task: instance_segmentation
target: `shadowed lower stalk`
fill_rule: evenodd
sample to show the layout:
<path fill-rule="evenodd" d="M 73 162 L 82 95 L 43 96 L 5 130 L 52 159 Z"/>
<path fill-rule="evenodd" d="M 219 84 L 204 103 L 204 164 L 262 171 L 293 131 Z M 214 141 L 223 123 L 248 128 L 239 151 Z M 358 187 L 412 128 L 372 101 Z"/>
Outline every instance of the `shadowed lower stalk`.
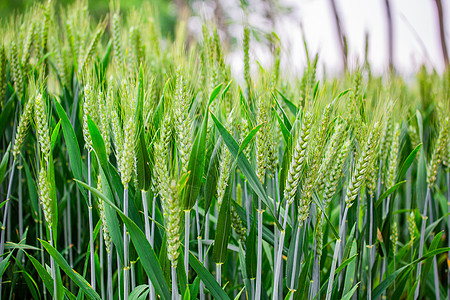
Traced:
<path fill-rule="evenodd" d="M 274 247 L 274 262 L 278 251 L 278 243 L 279 231 L 278 227 L 275 226 L 274 229 L 274 241 L 273 239 Z M 275 178 L 276 177 L 272 178 L 272 189 L 273 195 L 274 211 L 276 217 L 277 211 L 277 202 L 276 187 Z M 278 280 L 276 279 L 278 278 L 274 277 L 274 281 Z M 275 173 L 274 176 L 276 176 Z"/>
<path fill-rule="evenodd" d="M 107 275 L 107 299 L 109 300 L 113 300 L 113 292 L 112 269 L 112 261 L 113 245 L 111 245 L 111 249 L 110 250 L 107 254 L 107 268 L 108 266 Z"/>
<path fill-rule="evenodd" d="M 173 262 L 171 268 L 172 292 L 172 300 L 177 300 L 178 298 L 178 292 L 177 281 L 176 266 L 173 265 Z"/>
<path fill-rule="evenodd" d="M 10 177 L 9 179 L 7 192 L 6 201 L 4 212 L 3 223 L 1 224 L 6 224 L 7 219 L 8 215 L 9 205 L 11 194 L 12 181 L 13 179 L 15 167 L 15 161 L 12 162 Z M 0 262 L 3 261 L 4 248 L 5 242 L 5 227 L 6 226 L 2 225 L 1 230 L 0 252 Z M 2 277 L 0 277 L 0 296 L 1 298 L 2 286 Z"/>
<path fill-rule="evenodd" d="M 434 280 L 435 296 L 436 300 L 440 300 L 439 280 L 438 269 L 437 264 L 437 260 L 435 255 L 433 258 L 433 266 Z M 429 203 L 429 212 L 430 218 L 429 216 L 430 222 L 431 225 L 434 221 L 432 210 L 432 205 L 430 200 Z M 434 237 L 434 235 L 432 232 L 431 234 L 431 239 L 435 238 Z"/>
<path fill-rule="evenodd" d="M 250 231 L 250 230 L 251 225 L 250 220 L 251 202 L 248 198 L 247 182 L 245 179 L 244 184 L 244 194 L 246 207 L 246 211 L 247 227 L 247 233 L 251 232 Z"/>
<path fill-rule="evenodd" d="M 22 191 L 22 166 L 22 159 L 23 158 L 19 157 L 18 177 L 18 183 L 19 181 L 18 188 L 18 208 L 19 228 L 19 237 L 22 238 L 23 234 L 23 210 Z"/>
<path fill-rule="evenodd" d="M 100 238 L 99 246 L 99 250 L 100 270 L 100 286 L 102 299 L 104 299 L 106 298 L 105 291 L 104 272 L 104 255 L 103 250 L 104 240 L 102 232 L 103 232 L 103 225 L 101 225 L 99 234 Z"/>
<path fill-rule="evenodd" d="M 286 203 L 284 214 L 283 228 L 280 233 L 278 252 L 277 255 L 274 260 L 275 264 L 274 283 L 273 298 L 271 299 L 275 300 L 278 299 L 278 292 L 280 280 L 277 280 L 278 277 L 279 279 L 281 267 L 282 253 L 284 243 L 286 227 L 287 225 L 287 220 L 289 207 L 289 203 L 287 200 Z M 282 287 L 281 285 L 281 289 L 282 291 Z"/>
<path fill-rule="evenodd" d="M 332 264 L 331 268 L 329 281 L 328 284 L 326 296 L 326 300 L 330 300 L 331 298 L 333 288 L 335 271 L 336 271 L 336 267 L 338 255 L 341 249 L 340 245 L 341 243 L 341 238 L 343 234 L 345 227 L 345 220 L 346 220 L 349 207 L 350 206 L 346 205 L 344 211 L 342 219 L 342 222 L 339 231 L 339 237 L 336 242 L 335 249 L 333 256 Z"/>
<path fill-rule="evenodd" d="M 447 211 L 450 212 L 450 170 L 447 170 Z M 450 276 L 447 276 L 447 299 L 450 300 Z M 450 232 L 450 216 L 448 216 L 448 220 L 447 222 L 448 228 L 448 232 Z M 448 246 L 450 249 L 450 237 L 446 240 L 448 240 Z M 450 250 L 447 255 L 447 257 L 450 257 Z M 450 265 L 449 268 L 448 266 L 450 274 Z"/>
<path fill-rule="evenodd" d="M 91 285 L 94 290 L 95 290 L 96 285 L 95 278 L 95 259 L 94 261 L 95 253 L 94 248 L 93 229 L 93 225 L 92 204 L 92 195 L 90 189 L 88 192 L 88 210 L 89 224 L 89 228 L 90 250 L 91 248 L 90 255 L 91 278 Z M 88 176 L 88 185 L 92 187 L 91 178 L 91 154 L 89 149 L 87 154 Z"/>
<path fill-rule="evenodd" d="M 418 258 L 421 258 L 423 254 L 424 242 L 427 217 L 428 201 L 429 203 L 431 195 L 431 191 L 429 187 L 428 186 L 427 190 L 425 202 L 423 212 L 422 219 L 422 223 L 421 227 L 420 236 L 419 253 Z M 422 265 L 422 261 L 417 265 L 417 269 L 416 278 L 417 284 L 414 296 L 414 299 L 418 299 L 419 294 L 420 290 L 419 288 L 420 286 L 420 278 Z"/>
<path fill-rule="evenodd" d="M 127 230 L 125 224 L 123 224 L 123 232 L 124 254 L 124 259 L 123 276 L 123 280 L 124 300 L 128 299 L 129 285 L 129 281 L 128 262 L 129 264 L 128 257 L 129 253 L 128 252 L 129 243 L 128 242 Z M 124 203 L 123 207 L 125 216 L 128 217 L 128 187 L 127 185 L 124 189 Z"/>
<path fill-rule="evenodd" d="M 196 219 L 197 227 L 197 231 L 198 251 L 198 257 L 201 263 L 202 261 L 203 263 L 203 250 L 201 233 L 201 229 L 199 213 L 198 208 L 198 200 L 195 204 Z M 200 281 L 199 292 L 200 296 L 200 300 L 205 300 L 204 285 L 203 281 Z"/>
<path fill-rule="evenodd" d="M 367 299 L 372 299 L 372 274 L 371 270 L 372 270 L 374 256 L 373 237 L 373 197 L 374 196 L 370 195 L 369 214 L 370 219 L 369 222 L 369 249 L 368 247 L 369 253 L 369 262 L 368 271 L 369 269 L 368 276 Z"/>
<path fill-rule="evenodd" d="M 51 271 L 51 276 L 53 280 L 54 299 L 59 299 L 57 291 L 58 291 L 57 285 L 56 274 L 56 268 L 54 259 L 51 255 L 50 257 Z M 53 232 L 52 228 L 49 228 L 50 237 L 50 241 L 49 241 L 51 246 L 54 247 L 53 236 Z"/>
<path fill-rule="evenodd" d="M 190 210 L 186 210 L 184 211 L 185 215 L 185 248 L 184 259 L 184 263 L 186 278 L 187 282 L 185 283 L 188 284 L 189 280 L 188 274 L 189 264 L 189 243 L 190 223 Z"/>
<path fill-rule="evenodd" d="M 117 279 L 118 279 L 117 283 L 117 287 L 119 298 L 119 300 L 121 300 L 122 299 L 121 288 L 120 289 L 121 283 L 121 270 L 122 268 L 120 260 L 119 254 L 117 251 L 117 273 L 118 271 Z"/>
<path fill-rule="evenodd" d="M 300 231 L 302 227 L 303 224 L 301 223 L 298 224 L 296 239 L 295 242 L 294 253 L 294 257 L 293 262 L 295 262 L 297 261 L 298 253 L 298 248 L 300 235 Z M 292 272 L 291 277 L 291 283 L 290 290 L 294 291 L 295 289 L 295 276 L 297 264 L 295 263 L 294 263 Z"/>
<path fill-rule="evenodd" d="M 209 240 L 209 236 L 210 222 L 210 216 L 209 212 L 205 212 L 206 215 L 205 220 L 205 240 Z M 206 270 L 207 269 L 208 271 L 208 267 L 209 265 L 207 256 L 208 252 L 206 251 L 204 251 L 203 263 Z"/>
<path fill-rule="evenodd" d="M 447 188 L 447 197 L 448 203 L 447 201 L 448 212 L 450 212 L 450 170 L 447 170 L 446 178 Z M 447 296 L 448 300 L 450 300 L 450 276 L 448 276 L 447 283 Z M 449 233 L 450 231 L 450 216 L 448 216 L 448 223 Z M 450 247 L 450 238 L 448 238 L 448 247 Z M 448 253 L 448 257 L 450 257 L 450 250 Z M 450 265 L 449 267 L 449 273 L 450 271 Z"/>
<path fill-rule="evenodd" d="M 317 254 L 317 241 L 315 241 L 314 246 L 314 250 L 313 248 L 314 254 L 313 272 L 312 275 L 312 282 L 313 286 L 311 290 L 310 289 L 311 295 L 311 299 L 314 299 L 319 292 L 320 278 L 319 280 L 320 269 L 319 258 Z M 320 295 L 317 297 L 320 298 Z"/>
<path fill-rule="evenodd" d="M 262 262 L 262 232 L 263 212 L 264 212 L 261 207 L 261 200 L 262 199 L 258 198 L 258 222 L 257 253 L 257 265 L 256 284 L 255 299 L 261 299 L 261 282 Z"/>
<path fill-rule="evenodd" d="M 220 287 L 221 285 L 221 278 L 222 264 L 220 263 L 218 264 L 216 264 L 216 280 L 218 283 Z"/>
<path fill-rule="evenodd" d="M 81 241 L 82 225 L 81 216 L 82 218 L 81 211 L 81 202 L 78 188 L 76 193 L 77 197 L 77 225 L 78 223 L 77 230 L 77 254 L 79 255 L 81 252 Z"/>
<path fill-rule="evenodd" d="M 151 235 L 152 235 L 149 222 L 148 208 L 147 197 L 147 192 L 143 190 L 141 193 L 143 208 L 144 216 L 145 230 L 145 234 L 147 239 L 153 248 L 153 244 L 151 240 Z M 149 295 L 149 299 L 151 300 L 155 299 L 155 291 L 150 279 L 148 279 L 149 291 L 150 289 Z"/>

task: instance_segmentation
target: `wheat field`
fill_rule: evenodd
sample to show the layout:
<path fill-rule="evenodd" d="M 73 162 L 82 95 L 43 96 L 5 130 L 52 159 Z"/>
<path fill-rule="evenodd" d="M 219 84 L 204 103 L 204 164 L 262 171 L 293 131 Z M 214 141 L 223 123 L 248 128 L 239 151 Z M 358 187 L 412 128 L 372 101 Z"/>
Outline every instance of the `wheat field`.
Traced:
<path fill-rule="evenodd" d="M 97 23 L 89 14 L 85 0 L 62 9 L 50 1 L 35 5 L 0 22 L 0 197 L 1 204 L 0 299 L 329 299 L 450 299 L 450 195 L 449 191 L 450 123 L 450 70 L 441 74 L 422 68 L 410 82 L 394 72 L 373 75 L 368 62 L 337 77 L 317 78 L 318 55 L 309 56 L 301 77 L 284 74 L 280 62 L 283 46 L 273 37 L 273 65 L 264 70 L 252 56 L 254 41 L 250 25 L 243 25 L 243 40 L 237 42 L 243 55 L 243 81 L 233 77 L 225 58 L 227 54 L 214 23 L 204 22 L 201 40 L 188 39 L 185 22 L 178 22 L 174 38 L 162 37 L 157 12 L 149 6 L 125 14 L 115 7 Z"/>

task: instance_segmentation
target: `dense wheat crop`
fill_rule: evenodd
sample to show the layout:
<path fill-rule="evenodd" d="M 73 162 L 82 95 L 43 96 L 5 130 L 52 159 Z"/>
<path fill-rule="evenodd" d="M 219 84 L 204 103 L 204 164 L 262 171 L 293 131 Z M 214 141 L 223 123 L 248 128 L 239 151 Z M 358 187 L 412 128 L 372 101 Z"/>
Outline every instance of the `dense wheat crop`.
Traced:
<path fill-rule="evenodd" d="M 233 79 L 216 27 L 206 22 L 199 42 L 187 37 L 185 23 L 179 22 L 174 39 L 161 38 L 156 12 L 148 8 L 126 14 L 115 8 L 96 25 L 82 1 L 62 10 L 48 1 L 1 22 L 0 35 L 0 194 L 1 198 L 0 297 L 7 299 L 345 299 L 437 299 L 450 297 L 449 240 L 450 73 L 439 74 L 422 69 L 410 83 L 394 73 L 379 77 L 371 73 L 368 63 L 337 78 L 316 79 L 317 57 L 310 57 L 300 78 L 284 74 L 280 66 L 282 46 L 273 38 L 274 62 L 270 69 L 254 68 L 251 27 L 244 24 L 241 45 L 244 61 L 243 82 Z"/>

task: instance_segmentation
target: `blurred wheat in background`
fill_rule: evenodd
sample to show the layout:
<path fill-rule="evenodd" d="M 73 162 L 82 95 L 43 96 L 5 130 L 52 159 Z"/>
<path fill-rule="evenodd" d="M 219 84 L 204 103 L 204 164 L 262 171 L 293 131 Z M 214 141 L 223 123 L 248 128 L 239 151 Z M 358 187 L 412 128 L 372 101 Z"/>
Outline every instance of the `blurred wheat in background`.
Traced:
<path fill-rule="evenodd" d="M 444 71 L 430 71 L 424 66 L 406 80 L 396 69 L 390 45 L 387 70 L 378 76 L 367 59 L 355 67 L 349 64 L 345 31 L 337 26 L 344 70 L 329 78 L 320 68 L 320 56 L 310 51 L 304 38 L 306 61 L 299 77 L 283 69 L 284 45 L 275 32 L 265 34 L 272 63 L 266 68 L 255 59 L 253 50 L 260 44 L 261 33 L 246 20 L 233 47 L 239 51 L 243 70 L 236 77 L 231 71 L 225 21 L 221 18 L 203 20 L 197 37 L 186 22 L 190 7 L 183 1 L 174 2 L 180 17 L 171 30 L 163 21 L 171 4 L 121 9 L 117 2 L 109 4 L 108 11 L 94 17 L 85 0 L 62 6 L 50 1 L 34 4 L 2 20 L 0 46 L 0 192 L 1 200 L 0 299 L 241 299 L 450 299 L 450 192 L 450 74 L 443 35 Z M 250 3 L 240 2 L 241 13 L 247 17 Z M 335 2 L 331 0 L 337 25 L 341 23 Z"/>

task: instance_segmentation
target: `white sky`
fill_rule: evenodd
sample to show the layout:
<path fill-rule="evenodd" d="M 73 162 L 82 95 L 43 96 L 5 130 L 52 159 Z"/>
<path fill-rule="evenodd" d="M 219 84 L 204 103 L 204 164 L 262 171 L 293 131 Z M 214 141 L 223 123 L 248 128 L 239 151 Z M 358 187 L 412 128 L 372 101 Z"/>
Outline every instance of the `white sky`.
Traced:
<path fill-rule="evenodd" d="M 283 69 L 301 73 L 306 61 L 300 26 L 302 24 L 311 54 L 319 53 L 319 76 L 324 65 L 328 73 L 337 74 L 342 68 L 340 49 L 338 45 L 332 12 L 329 0 L 279 0 L 281 5 L 289 5 L 293 10 L 288 17 L 279 17 L 276 21 L 275 30 L 281 39 L 283 48 L 282 65 Z M 406 75 L 414 73 L 423 62 L 441 72 L 444 64 L 441 50 L 435 4 L 433 0 L 391 0 L 391 5 L 394 27 L 394 63 L 397 70 Z M 361 63 L 364 57 L 364 44 L 365 32 L 369 32 L 369 59 L 373 71 L 379 74 L 385 71 L 388 63 L 387 54 L 387 36 L 384 0 L 336 0 L 344 30 L 348 38 L 349 50 L 349 65 L 354 66 L 357 60 Z M 230 25 L 231 31 L 238 39 L 242 41 L 242 31 L 243 13 L 238 9 L 237 0 L 222 0 L 221 4 L 229 14 L 237 16 L 235 22 Z M 271 66 L 271 59 L 267 48 L 262 46 L 251 49 L 253 61 L 257 60 L 264 66 Z M 242 49 L 229 55 L 228 60 L 231 64 L 233 74 L 240 77 L 242 73 Z M 450 5 L 447 0 L 443 0 L 447 43 L 450 44 Z M 250 14 L 249 21 L 252 27 L 267 29 L 267 24 L 263 24 L 258 14 Z"/>

